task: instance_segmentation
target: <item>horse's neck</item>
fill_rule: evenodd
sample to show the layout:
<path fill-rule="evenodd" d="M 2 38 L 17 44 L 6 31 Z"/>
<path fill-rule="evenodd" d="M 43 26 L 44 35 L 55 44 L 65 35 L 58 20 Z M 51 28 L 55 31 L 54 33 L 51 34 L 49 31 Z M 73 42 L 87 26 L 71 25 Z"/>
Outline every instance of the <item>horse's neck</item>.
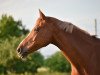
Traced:
<path fill-rule="evenodd" d="M 90 59 L 87 57 L 89 57 L 92 52 L 93 51 L 88 51 L 91 49 L 89 49 L 92 45 L 91 38 L 90 39 L 87 33 L 86 35 L 86 33 L 82 31 L 78 31 L 78 28 L 76 27 L 74 27 L 74 29 L 72 33 L 66 32 L 62 30 L 59 30 L 59 27 L 57 31 L 57 28 L 54 35 L 54 42 L 55 40 L 54 44 L 59 47 L 67 58 L 76 68 L 80 70 L 80 72 L 84 71 L 86 70 L 84 70 L 86 67 L 87 63 L 86 65 L 87 61 L 86 58 Z M 84 69 L 80 69 L 81 67 L 85 67 L 84 68 Z"/>

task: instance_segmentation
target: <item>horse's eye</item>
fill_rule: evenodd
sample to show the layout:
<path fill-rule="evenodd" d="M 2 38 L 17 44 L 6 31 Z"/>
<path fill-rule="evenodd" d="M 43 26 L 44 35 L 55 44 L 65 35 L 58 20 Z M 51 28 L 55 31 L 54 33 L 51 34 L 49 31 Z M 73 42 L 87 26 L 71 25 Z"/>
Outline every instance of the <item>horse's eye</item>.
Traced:
<path fill-rule="evenodd" d="M 37 27 L 33 30 L 37 32 L 39 31 L 39 28 Z"/>

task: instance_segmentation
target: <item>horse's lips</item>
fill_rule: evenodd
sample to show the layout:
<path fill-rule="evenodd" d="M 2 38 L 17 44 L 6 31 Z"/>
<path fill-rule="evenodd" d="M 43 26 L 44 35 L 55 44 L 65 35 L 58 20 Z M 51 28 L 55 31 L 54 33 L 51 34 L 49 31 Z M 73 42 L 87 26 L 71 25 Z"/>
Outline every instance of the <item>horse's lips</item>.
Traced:
<path fill-rule="evenodd" d="M 26 58 L 28 54 L 28 52 L 18 52 L 18 56 L 23 60 L 26 60 Z"/>

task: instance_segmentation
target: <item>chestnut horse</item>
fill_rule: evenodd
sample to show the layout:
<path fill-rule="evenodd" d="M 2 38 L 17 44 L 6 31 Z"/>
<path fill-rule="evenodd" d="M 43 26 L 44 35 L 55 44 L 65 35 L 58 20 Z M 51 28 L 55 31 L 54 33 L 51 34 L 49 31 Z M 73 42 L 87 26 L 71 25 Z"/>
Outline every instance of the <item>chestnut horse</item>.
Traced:
<path fill-rule="evenodd" d="M 19 45 L 17 49 L 17 51 L 21 58 L 24 58 L 29 54 L 39 49 L 40 48 L 44 47 L 51 43 L 52 44 L 56 45 L 62 52 L 66 58 L 71 64 L 72 70 L 71 75 L 100 75 L 100 40 L 96 38 L 93 37 L 89 34 L 83 30 L 82 30 L 76 26 L 71 23 L 59 20 L 55 18 L 46 16 L 39 10 L 40 17 L 37 20 L 35 26 L 29 34 Z"/>

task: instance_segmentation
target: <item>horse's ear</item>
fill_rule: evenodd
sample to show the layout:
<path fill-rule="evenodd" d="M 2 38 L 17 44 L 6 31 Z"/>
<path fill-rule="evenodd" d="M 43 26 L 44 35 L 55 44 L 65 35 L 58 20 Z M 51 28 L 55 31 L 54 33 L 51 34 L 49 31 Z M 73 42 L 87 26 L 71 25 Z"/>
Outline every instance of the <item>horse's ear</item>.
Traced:
<path fill-rule="evenodd" d="M 45 15 L 42 13 L 40 9 L 39 10 L 40 18 L 45 19 Z"/>

